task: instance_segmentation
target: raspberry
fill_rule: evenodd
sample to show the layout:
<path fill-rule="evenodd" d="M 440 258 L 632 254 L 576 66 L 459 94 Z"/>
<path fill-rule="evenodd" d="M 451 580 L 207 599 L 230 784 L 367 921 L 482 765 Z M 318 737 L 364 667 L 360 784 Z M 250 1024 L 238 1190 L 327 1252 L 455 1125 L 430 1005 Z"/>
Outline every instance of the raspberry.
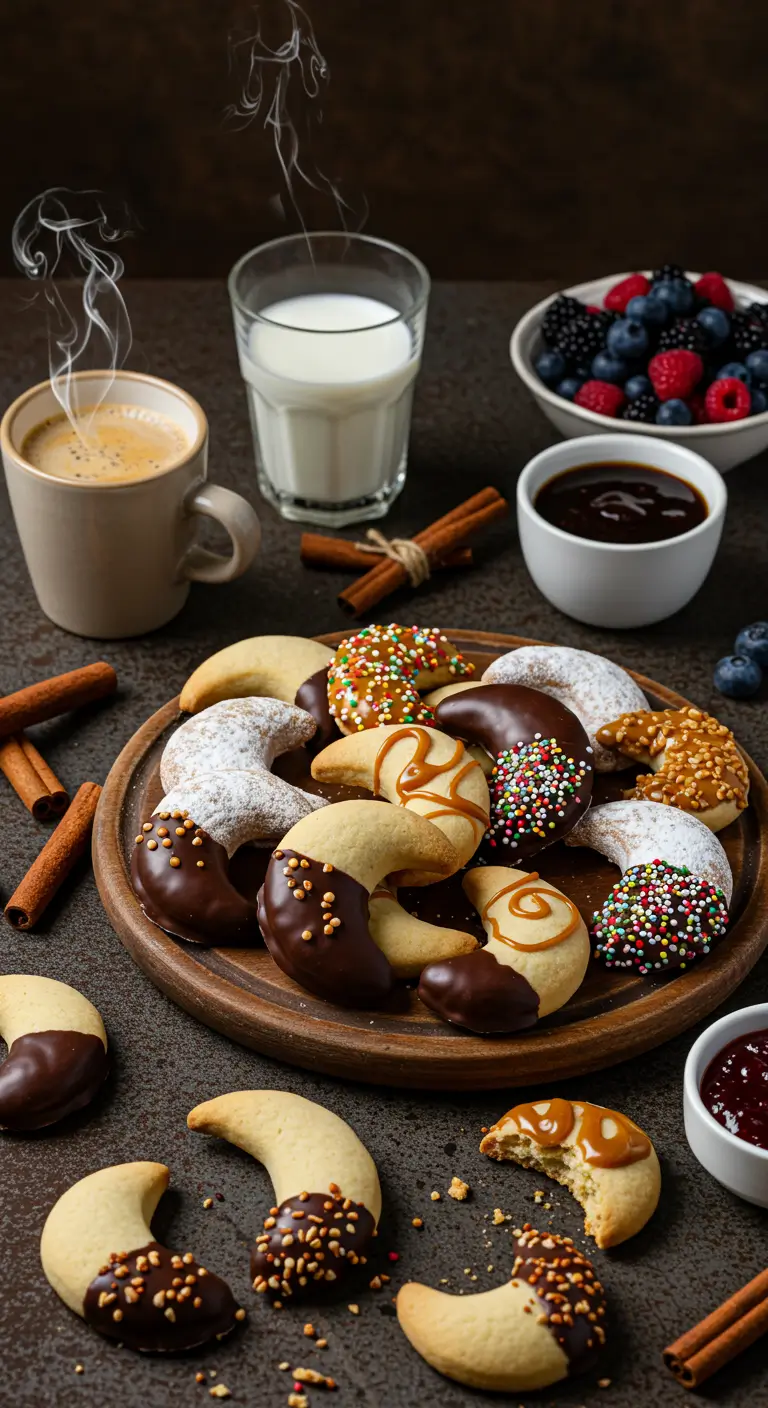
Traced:
<path fill-rule="evenodd" d="M 588 364 L 605 343 L 606 329 L 602 316 L 590 315 L 585 311 L 582 316 L 574 318 L 556 334 L 555 346 L 569 361 L 575 363 L 584 362 Z"/>
<path fill-rule="evenodd" d="M 622 412 L 621 417 L 625 421 L 651 424 L 655 422 L 656 416 L 660 403 L 655 395 L 648 393 L 636 398 L 627 405 Z"/>
<path fill-rule="evenodd" d="M 728 285 L 722 275 L 716 272 L 710 272 L 702 275 L 694 285 L 695 291 L 699 298 L 727 312 L 733 311 L 734 301 Z"/>
<path fill-rule="evenodd" d="M 663 329 L 659 337 L 658 350 L 663 351 L 679 349 L 701 353 L 708 349 L 708 339 L 704 327 L 695 319 L 678 318 L 669 328 Z"/>
<path fill-rule="evenodd" d="M 625 396 L 622 388 L 610 383 L 593 379 L 584 383 L 574 397 L 574 403 L 584 408 L 609 417 L 616 417 L 619 411 L 625 402 Z"/>
<path fill-rule="evenodd" d="M 627 305 L 631 298 L 646 294 L 650 288 L 650 282 L 646 276 L 638 273 L 634 273 L 613 286 L 606 295 L 604 299 L 604 307 L 609 310 L 624 313 Z"/>
<path fill-rule="evenodd" d="M 701 378 L 704 370 L 702 359 L 697 353 L 679 349 L 659 353 L 651 359 L 647 371 L 655 391 L 660 400 L 665 401 L 671 399 L 687 399 L 694 390 Z"/>
<path fill-rule="evenodd" d="M 708 419 L 706 409 L 705 398 L 702 393 L 697 392 L 688 398 L 687 403 L 692 414 L 694 423 L 698 425 L 707 423 Z"/>
<path fill-rule="evenodd" d="M 560 295 L 548 305 L 542 324 L 542 331 L 545 341 L 550 345 L 554 345 L 558 334 L 570 321 L 584 312 L 584 306 L 576 299 L 567 295 Z"/>
<path fill-rule="evenodd" d="M 706 393 L 705 404 L 708 422 L 721 423 L 739 420 L 750 415 L 751 399 L 749 388 L 740 379 L 728 377 L 712 382 Z"/>

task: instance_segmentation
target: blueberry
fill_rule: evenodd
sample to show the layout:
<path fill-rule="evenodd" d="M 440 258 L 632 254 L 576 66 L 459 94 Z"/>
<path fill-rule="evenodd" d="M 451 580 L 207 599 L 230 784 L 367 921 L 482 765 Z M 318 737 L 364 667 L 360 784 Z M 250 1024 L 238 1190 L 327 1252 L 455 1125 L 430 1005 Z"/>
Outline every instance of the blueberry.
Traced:
<path fill-rule="evenodd" d="M 740 380 L 749 386 L 752 381 L 752 376 L 745 363 L 733 362 L 729 362 L 722 367 L 717 373 L 715 380 L 734 378 Z"/>
<path fill-rule="evenodd" d="M 740 656 L 746 656 L 761 666 L 768 667 L 768 622 L 763 621 L 752 624 L 742 629 L 737 636 L 734 647 L 736 654 Z"/>
<path fill-rule="evenodd" d="M 656 414 L 656 423 L 660 425 L 672 425 L 677 426 L 690 425 L 692 421 L 692 414 L 689 408 L 683 400 L 677 398 L 673 398 L 664 402 L 660 405 Z"/>
<path fill-rule="evenodd" d="M 671 278 L 654 285 L 651 291 L 654 296 L 664 301 L 670 310 L 678 316 L 688 313 L 692 310 L 694 302 L 694 292 L 690 281 L 684 278 Z"/>
<path fill-rule="evenodd" d="M 620 319 L 609 328 L 607 335 L 607 345 L 610 352 L 619 357 L 630 358 L 641 356 L 648 349 L 648 335 L 644 326 L 639 320 L 629 319 Z"/>
<path fill-rule="evenodd" d="M 768 397 L 763 389 L 751 389 L 751 399 L 750 414 L 755 415 L 763 413 L 768 407 Z"/>
<path fill-rule="evenodd" d="M 564 377 L 566 370 L 565 358 L 558 351 L 544 351 L 539 355 L 534 364 L 537 374 L 546 385 L 553 386 Z"/>
<path fill-rule="evenodd" d="M 569 400 L 573 399 L 583 383 L 583 379 L 575 376 L 571 376 L 565 378 L 559 382 L 555 389 L 557 395 Z"/>
<path fill-rule="evenodd" d="M 762 672 L 757 662 L 745 655 L 738 654 L 724 657 L 716 663 L 713 678 L 714 684 L 720 693 L 731 698 L 747 698 L 757 693 L 762 681 Z"/>
<path fill-rule="evenodd" d="M 666 300 L 658 295 L 658 288 L 652 288 L 645 297 L 645 309 L 641 320 L 650 326 L 660 327 L 665 325 L 670 315 L 670 306 Z M 626 312 L 629 314 L 629 304 Z"/>
<path fill-rule="evenodd" d="M 756 381 L 763 383 L 768 382 L 768 350 L 759 349 L 748 354 L 745 360 L 746 366 Z"/>
<path fill-rule="evenodd" d="M 705 330 L 712 346 L 717 346 L 726 340 L 730 333 L 730 320 L 724 311 L 714 306 L 706 306 L 697 315 L 697 320 Z"/>
<path fill-rule="evenodd" d="M 651 394 L 653 389 L 649 378 L 643 374 L 637 374 L 630 377 L 626 382 L 624 386 L 625 395 L 629 401 L 633 401 L 645 395 Z"/>
<path fill-rule="evenodd" d="M 592 363 L 591 372 L 592 377 L 600 380 L 619 385 L 623 384 L 627 377 L 629 370 L 626 362 L 606 351 L 601 351 L 595 357 Z"/>

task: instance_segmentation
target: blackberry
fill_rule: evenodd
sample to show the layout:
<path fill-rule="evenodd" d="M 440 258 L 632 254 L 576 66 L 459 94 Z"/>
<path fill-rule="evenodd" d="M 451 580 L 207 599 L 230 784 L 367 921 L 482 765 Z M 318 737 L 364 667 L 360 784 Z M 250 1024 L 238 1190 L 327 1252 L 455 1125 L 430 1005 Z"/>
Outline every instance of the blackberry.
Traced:
<path fill-rule="evenodd" d="M 708 348 L 709 342 L 704 328 L 695 318 L 691 319 L 679 318 L 668 328 L 662 330 L 658 342 L 658 352 L 682 349 L 701 354 Z"/>
<path fill-rule="evenodd" d="M 572 319 L 557 334 L 554 346 L 572 363 L 589 362 L 605 346 L 606 328 L 602 315 L 584 314 Z"/>
<path fill-rule="evenodd" d="M 666 263 L 653 272 L 652 283 L 660 282 L 677 278 L 686 278 L 684 269 L 679 264 Z"/>
<path fill-rule="evenodd" d="M 555 345 L 558 333 L 565 327 L 568 322 L 584 313 L 584 305 L 574 298 L 566 295 L 559 295 L 547 308 L 542 324 L 542 331 L 545 341 L 550 345 Z"/>
<path fill-rule="evenodd" d="M 768 303 L 763 303 L 753 302 L 748 307 L 747 312 L 752 321 L 756 322 L 762 325 L 768 325 Z"/>
<path fill-rule="evenodd" d="M 653 393 L 648 393 L 628 403 L 621 413 L 621 418 L 627 421 L 654 423 L 660 403 L 657 397 Z"/>
<path fill-rule="evenodd" d="M 731 318 L 731 340 L 741 360 L 753 351 L 768 349 L 768 322 L 758 321 L 749 310 L 744 312 L 735 312 Z"/>

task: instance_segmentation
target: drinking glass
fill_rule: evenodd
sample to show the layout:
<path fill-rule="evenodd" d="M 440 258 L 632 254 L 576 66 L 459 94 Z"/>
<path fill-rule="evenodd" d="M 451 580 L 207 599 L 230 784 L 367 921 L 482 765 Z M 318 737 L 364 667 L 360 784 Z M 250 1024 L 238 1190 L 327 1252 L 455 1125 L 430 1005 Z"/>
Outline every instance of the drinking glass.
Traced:
<path fill-rule="evenodd" d="M 383 517 L 405 481 L 413 392 L 422 352 L 430 284 L 426 268 L 409 252 L 385 241 L 341 231 L 294 235 L 272 241 L 245 254 L 232 269 L 229 282 L 240 368 L 246 387 L 259 486 L 264 497 L 287 519 L 334 526 Z"/>

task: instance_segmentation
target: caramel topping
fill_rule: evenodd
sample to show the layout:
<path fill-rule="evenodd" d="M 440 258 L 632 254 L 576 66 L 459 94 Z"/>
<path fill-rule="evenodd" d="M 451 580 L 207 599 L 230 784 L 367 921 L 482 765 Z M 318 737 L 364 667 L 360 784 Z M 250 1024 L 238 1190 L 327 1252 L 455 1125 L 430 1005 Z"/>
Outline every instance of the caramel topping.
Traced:
<path fill-rule="evenodd" d="M 396 779 L 395 785 L 399 803 L 404 806 L 408 801 L 417 799 L 437 804 L 436 809 L 425 813 L 425 819 L 433 819 L 458 813 L 472 824 L 479 823 L 481 836 L 488 824 L 488 815 L 483 808 L 471 800 L 460 795 L 459 788 L 464 778 L 478 765 L 471 759 L 451 779 L 447 796 L 427 790 L 434 779 L 451 772 L 458 764 L 464 752 L 464 745 L 457 741 L 452 756 L 443 763 L 431 763 L 427 760 L 433 741 L 426 729 L 403 727 L 387 737 L 378 752 L 374 765 L 373 794 L 380 794 L 380 776 L 384 761 L 389 752 L 401 739 L 415 739 L 416 747 L 411 759 Z"/>
<path fill-rule="evenodd" d="M 734 801 L 740 810 L 747 806 L 748 771 L 732 733 L 715 718 L 693 707 L 678 710 L 644 711 L 626 714 L 599 729 L 596 736 L 601 745 L 619 750 L 629 757 L 648 762 L 663 753 L 662 766 L 654 773 L 637 777 L 634 788 L 624 794 L 628 797 L 651 800 L 695 812 L 710 809 L 725 801 Z"/>
<path fill-rule="evenodd" d="M 596 1167 L 612 1168 L 626 1166 L 649 1157 L 651 1150 L 650 1140 L 630 1119 L 614 1110 L 587 1103 L 573 1103 L 557 1098 L 550 1101 L 519 1105 L 511 1110 L 503 1119 L 513 1118 L 521 1131 L 543 1147 L 552 1147 L 563 1143 L 573 1129 L 578 1118 L 579 1124 L 574 1142 L 586 1162 Z M 614 1133 L 607 1134 L 604 1127 L 606 1121 L 611 1121 L 615 1127 Z"/>
<path fill-rule="evenodd" d="M 491 897 L 481 914 L 482 921 L 489 919 L 493 937 L 514 949 L 525 952 L 537 952 L 551 948 L 562 942 L 574 932 L 580 921 L 579 910 L 568 897 L 558 892 L 555 897 L 567 908 L 570 917 L 564 928 L 551 937 L 536 944 L 524 944 L 501 932 L 497 919 L 489 914 L 490 909 L 504 896 L 509 895 L 508 912 L 515 918 L 533 920 L 544 919 L 554 911 L 550 899 L 554 892 L 544 887 L 537 887 L 535 883 L 540 878 L 539 873 L 534 871 L 521 877 L 503 888 Z M 522 902 L 528 896 L 532 902 L 524 908 Z"/>

